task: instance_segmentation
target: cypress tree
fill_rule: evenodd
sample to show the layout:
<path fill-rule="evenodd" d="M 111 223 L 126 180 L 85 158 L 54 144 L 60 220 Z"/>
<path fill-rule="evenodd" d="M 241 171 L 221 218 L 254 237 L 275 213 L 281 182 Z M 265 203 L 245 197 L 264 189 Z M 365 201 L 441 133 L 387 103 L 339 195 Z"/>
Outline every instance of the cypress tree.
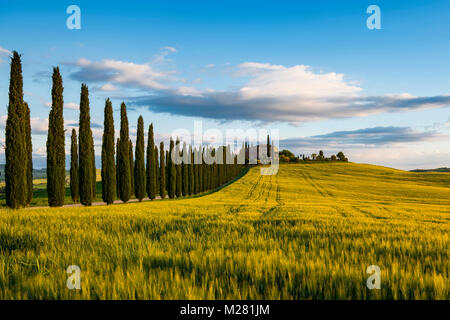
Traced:
<path fill-rule="evenodd" d="M 155 198 L 156 196 L 156 195 L 159 191 L 160 186 L 159 185 L 159 160 L 158 162 L 159 155 L 158 148 L 156 145 L 154 148 L 154 163 L 155 181 Z"/>
<path fill-rule="evenodd" d="M 120 187 L 119 170 L 120 160 L 119 162 L 120 156 L 120 151 L 119 153 L 120 147 L 120 138 L 117 138 L 116 147 L 116 194 L 120 199 Z"/>
<path fill-rule="evenodd" d="M 65 190 L 65 142 L 64 131 L 63 108 L 63 88 L 62 79 L 58 67 L 53 69 L 52 106 L 49 116 L 49 120 L 47 144 L 47 184 L 48 202 L 51 207 L 61 206 L 64 204 Z"/>
<path fill-rule="evenodd" d="M 134 180 L 135 186 L 135 194 L 136 198 L 140 201 L 145 197 L 146 191 L 146 179 L 145 157 L 144 128 L 144 124 L 142 116 L 139 116 L 138 120 L 137 133 L 135 153 Z M 151 155 L 153 156 L 154 147 L 151 147 L 152 151 Z"/>
<path fill-rule="evenodd" d="M 79 139 L 79 182 L 80 202 L 84 205 L 89 206 L 92 204 L 93 196 L 92 184 L 94 172 L 93 171 L 92 161 L 93 153 L 92 151 L 93 147 L 92 142 L 93 144 L 92 132 L 90 126 L 90 112 L 88 92 L 88 87 L 83 83 L 81 88 L 80 107 Z"/>
<path fill-rule="evenodd" d="M 134 174 L 134 162 L 133 149 L 133 145 L 131 140 L 129 140 L 129 157 L 130 171 L 130 175 L 131 191 L 130 198 L 132 198 L 133 197 L 135 193 Z"/>
<path fill-rule="evenodd" d="M 181 165 L 182 164 L 178 163 L 176 165 L 176 195 L 178 198 L 182 196 L 182 178 Z M 177 138 L 176 145 L 176 146 L 175 150 L 177 158 L 180 159 L 180 142 Z"/>
<path fill-rule="evenodd" d="M 168 180 L 168 192 L 169 198 L 174 198 L 176 193 L 176 171 L 175 164 L 172 158 L 172 155 L 174 151 L 174 142 L 172 138 L 170 140 L 170 145 L 168 157 L 168 165 L 169 169 Z"/>
<path fill-rule="evenodd" d="M 25 134 L 26 138 L 27 160 L 27 192 L 26 203 L 27 205 L 31 203 L 33 195 L 33 173 L 32 150 L 32 141 L 31 132 L 30 113 L 30 109 L 27 103 L 25 101 Z"/>
<path fill-rule="evenodd" d="M 155 157 L 157 160 L 158 153 L 155 153 L 155 149 L 153 128 L 153 124 L 150 124 L 148 133 L 147 156 L 147 194 L 152 201 L 156 196 L 156 192 L 157 190 L 156 185 L 157 175 L 156 173 L 157 161 L 155 163 Z"/>
<path fill-rule="evenodd" d="M 186 144 L 184 141 L 183 145 L 182 156 L 183 154 L 182 173 L 182 194 L 183 196 L 187 196 L 189 194 L 188 185 L 189 187 L 189 182 L 188 165 L 188 157 Z"/>
<path fill-rule="evenodd" d="M 119 146 L 118 152 L 118 160 L 119 164 L 117 168 L 119 176 L 119 183 L 120 189 L 119 194 L 120 198 L 123 202 L 127 202 L 130 198 L 131 192 L 131 182 L 130 159 L 130 154 L 129 150 L 130 146 L 128 123 L 126 107 L 125 103 L 122 102 L 121 107 L 121 121 Z"/>
<path fill-rule="evenodd" d="M 79 192 L 78 159 L 78 152 L 77 137 L 76 130 L 72 128 L 71 143 L 71 155 L 70 178 L 70 185 L 71 195 L 72 199 L 75 203 L 79 201 Z"/>
<path fill-rule="evenodd" d="M 188 194 L 191 195 L 193 194 L 194 189 L 194 185 L 193 166 L 192 147 L 192 145 L 189 145 L 189 150 L 188 148 L 189 155 L 187 167 L 188 179 Z"/>
<path fill-rule="evenodd" d="M 166 194 L 166 182 L 165 157 L 164 144 L 161 140 L 160 145 L 160 171 L 159 169 L 160 177 L 159 182 L 160 188 L 159 192 L 162 199 L 164 199 Z"/>
<path fill-rule="evenodd" d="M 115 152 L 115 138 L 113 113 L 112 104 L 109 98 L 105 101 L 104 118 L 104 129 L 102 143 L 102 152 L 101 156 L 102 162 L 101 172 L 102 194 L 102 200 L 108 204 L 113 204 L 116 193 L 116 175 Z"/>
<path fill-rule="evenodd" d="M 5 131 L 5 143 L 6 147 L 5 154 L 6 158 L 5 173 L 5 179 L 6 205 L 12 208 L 20 208 L 25 206 L 27 201 L 25 189 L 27 191 L 27 151 L 25 137 L 25 126 L 24 122 L 25 116 L 25 107 L 23 99 L 23 83 L 21 61 L 20 55 L 14 50 L 11 64 L 9 94 L 8 114 Z"/>
<path fill-rule="evenodd" d="M 96 173 L 95 156 L 94 141 L 92 133 L 92 130 L 91 132 L 92 140 L 91 149 L 92 159 L 91 157 L 92 163 L 93 173 L 92 180 L 92 194 L 93 202 L 96 198 Z"/>
<path fill-rule="evenodd" d="M 193 194 L 197 194 L 199 191 L 199 184 L 198 177 L 199 179 L 198 165 L 195 160 L 194 161 L 194 171 L 193 169 L 194 177 L 194 183 Z M 194 158 L 195 159 L 197 159 L 198 150 L 194 150 Z"/>
<path fill-rule="evenodd" d="M 169 179 L 170 171 L 169 173 L 170 167 L 169 156 L 169 152 L 167 149 L 165 152 L 165 162 L 166 166 L 165 168 L 166 186 L 166 192 L 168 195 L 169 185 Z"/>
<path fill-rule="evenodd" d="M 270 138 L 268 134 L 267 136 L 267 156 L 269 160 L 271 156 L 271 151 Z"/>
<path fill-rule="evenodd" d="M 203 169 L 203 162 L 202 151 L 201 147 L 199 147 L 198 154 L 199 158 L 198 171 L 198 193 L 202 193 L 203 189 L 203 176 L 204 178 Z"/>

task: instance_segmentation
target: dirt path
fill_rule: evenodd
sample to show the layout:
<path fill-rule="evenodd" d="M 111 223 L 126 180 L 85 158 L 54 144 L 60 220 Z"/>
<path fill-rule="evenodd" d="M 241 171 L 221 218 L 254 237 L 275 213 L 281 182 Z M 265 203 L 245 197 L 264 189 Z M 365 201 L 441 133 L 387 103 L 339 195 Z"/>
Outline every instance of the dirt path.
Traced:
<path fill-rule="evenodd" d="M 58 208 L 80 207 L 84 207 L 85 206 L 80 203 L 75 203 L 77 204 L 72 204 L 64 205 Z M 25 208 L 27 210 L 35 209 L 39 209 L 50 208 L 49 206 L 34 206 Z M 102 206 L 106 205 L 106 203 L 101 201 L 97 202 L 93 202 L 91 206 Z M 120 200 L 116 200 L 115 199 L 114 204 L 124 204 L 124 202 Z M 129 203 L 138 202 L 138 199 L 131 199 L 126 203 Z M 148 197 L 142 200 L 142 202 L 151 201 Z M 156 200 L 160 200 L 161 198 L 162 197 L 158 196 L 154 199 Z M 168 196 L 165 197 L 168 198 Z"/>

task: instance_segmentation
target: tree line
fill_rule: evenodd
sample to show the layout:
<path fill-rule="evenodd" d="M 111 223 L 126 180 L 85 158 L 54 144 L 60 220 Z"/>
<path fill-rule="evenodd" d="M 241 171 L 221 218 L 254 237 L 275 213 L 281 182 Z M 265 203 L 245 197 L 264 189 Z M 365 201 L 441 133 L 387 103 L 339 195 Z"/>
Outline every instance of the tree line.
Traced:
<path fill-rule="evenodd" d="M 127 203 L 134 195 L 140 202 L 146 197 L 152 200 L 158 196 L 165 198 L 184 197 L 206 192 L 227 183 L 238 175 L 244 167 L 244 163 L 238 163 L 238 155 L 231 152 L 229 147 L 222 146 L 217 148 L 187 145 L 171 138 L 167 151 L 162 141 L 159 146 L 155 145 L 153 124 L 149 124 L 147 142 L 145 149 L 144 122 L 142 115 L 138 119 L 136 145 L 134 149 L 129 134 L 129 125 L 126 106 L 123 101 L 120 108 L 120 134 L 116 141 L 112 103 L 109 98 L 105 101 L 101 159 L 101 176 L 102 198 L 109 205 L 117 198 Z M 12 208 L 21 208 L 30 204 L 33 196 L 32 155 L 30 112 L 28 105 L 23 99 L 23 85 L 21 56 L 14 50 L 11 60 L 8 113 L 5 138 L 6 153 L 5 180 L 6 204 Z M 70 164 L 70 189 L 72 200 L 89 207 L 96 198 L 96 175 L 94 141 L 90 121 L 89 91 L 87 85 L 81 84 L 80 110 L 78 136 L 74 128 L 71 133 Z M 49 206 L 58 207 L 64 205 L 66 180 L 65 161 L 65 134 L 63 112 L 63 83 L 59 68 L 55 66 L 52 77 L 52 101 L 49 119 L 47 143 L 47 189 Z M 246 164 L 249 151 L 248 143 L 239 153 L 245 152 Z"/>
<path fill-rule="evenodd" d="M 279 158 L 280 162 L 285 163 L 289 163 L 312 162 L 316 162 L 337 161 L 348 162 L 348 158 L 344 154 L 342 151 L 338 152 L 335 156 L 334 154 L 329 157 L 325 157 L 324 153 L 321 149 L 317 155 L 317 153 L 313 153 L 309 156 L 305 154 L 300 154 L 299 156 L 295 156 L 290 150 L 284 149 L 279 154 Z"/>

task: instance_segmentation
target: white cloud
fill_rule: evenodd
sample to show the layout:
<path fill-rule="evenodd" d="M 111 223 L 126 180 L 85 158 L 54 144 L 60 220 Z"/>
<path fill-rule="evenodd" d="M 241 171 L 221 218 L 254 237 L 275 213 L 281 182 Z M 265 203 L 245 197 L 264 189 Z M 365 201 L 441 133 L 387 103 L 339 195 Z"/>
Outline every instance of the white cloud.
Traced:
<path fill-rule="evenodd" d="M 101 92 L 102 91 L 107 91 L 105 92 L 115 91 L 118 89 L 113 85 L 109 83 L 107 83 L 100 87 Z"/>
<path fill-rule="evenodd" d="M 155 70 L 150 64 L 138 64 L 130 62 L 109 59 L 98 62 L 92 62 L 86 59 L 82 58 L 75 63 L 75 65 L 81 68 L 70 76 L 75 80 L 97 82 L 106 82 L 111 85 L 116 84 L 127 86 L 149 89 L 156 89 L 161 90 L 168 89 L 167 85 L 163 84 L 164 81 L 173 81 L 180 80 L 173 76 L 174 72 L 172 71 L 168 71 L 164 72 Z"/>
<path fill-rule="evenodd" d="M 79 104 L 72 102 L 66 102 L 63 107 L 66 109 L 77 110 L 79 110 Z M 52 104 L 51 102 L 45 102 L 45 106 L 51 108 Z"/>
<path fill-rule="evenodd" d="M 11 55 L 13 53 L 7 49 L 0 47 L 0 63 L 4 62 L 3 61 L 3 58 Z"/>
<path fill-rule="evenodd" d="M 344 80 L 344 75 L 335 73 L 334 72 L 321 74 L 313 73 L 309 67 L 304 65 L 298 65 L 291 67 L 287 67 L 280 65 L 263 64 L 261 63 L 248 62 L 239 65 L 238 75 L 251 76 L 250 81 L 239 90 L 243 99 L 247 99 L 267 97 L 296 97 L 304 99 L 307 98 L 314 100 L 322 99 L 326 97 L 356 97 L 362 90 L 361 88 L 351 85 Z"/>
<path fill-rule="evenodd" d="M 330 119 L 360 117 L 378 113 L 387 112 L 408 111 L 429 108 L 439 108 L 450 104 L 450 95 L 445 95 L 430 97 L 417 97 L 407 93 L 372 96 L 364 95 L 363 89 L 352 81 L 347 80 L 343 74 L 333 72 L 325 73 L 314 73 L 309 66 L 299 65 L 289 67 L 264 63 L 246 62 L 238 66 L 235 75 L 244 79 L 245 83 L 239 87 L 229 90 L 220 90 L 197 89 L 193 87 L 172 87 L 165 90 L 161 90 L 156 94 L 133 97 L 131 102 L 137 106 L 145 106 L 154 112 L 168 113 L 176 115 L 208 118 L 220 120 L 241 120 L 269 122 L 277 121 L 290 123 L 296 125 L 303 122 Z"/>

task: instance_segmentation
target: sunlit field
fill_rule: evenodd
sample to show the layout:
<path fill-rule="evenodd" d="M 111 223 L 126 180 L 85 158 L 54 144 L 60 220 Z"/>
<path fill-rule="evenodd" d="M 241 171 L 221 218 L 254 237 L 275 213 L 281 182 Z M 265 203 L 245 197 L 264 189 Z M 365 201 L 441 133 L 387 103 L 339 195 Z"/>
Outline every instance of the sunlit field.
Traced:
<path fill-rule="evenodd" d="M 450 173 L 414 173 L 368 165 L 340 163 L 319 163 L 315 164 L 282 165 L 278 174 L 273 176 L 260 176 L 260 168 L 254 167 L 242 178 L 217 192 L 202 197 L 180 200 L 158 200 L 150 202 L 122 204 L 109 206 L 19 210 L 0 209 L 0 299 L 450 299 L 449 283 Z M 69 290 L 66 285 L 68 265 L 78 265 L 81 269 L 81 290 Z M 378 265 L 381 270 L 381 290 L 369 290 L 365 284 L 370 275 L 365 272 L 369 265 Z"/>

